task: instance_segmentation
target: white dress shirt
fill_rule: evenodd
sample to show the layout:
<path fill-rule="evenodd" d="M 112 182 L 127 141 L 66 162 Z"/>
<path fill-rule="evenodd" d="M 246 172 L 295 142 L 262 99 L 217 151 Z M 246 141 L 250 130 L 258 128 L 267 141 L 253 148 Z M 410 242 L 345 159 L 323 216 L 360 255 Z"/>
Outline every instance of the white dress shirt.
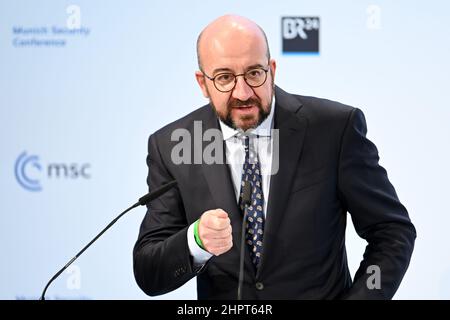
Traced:
<path fill-rule="evenodd" d="M 270 182 L 272 162 L 273 138 L 270 131 L 273 127 L 273 118 L 275 106 L 275 99 L 273 99 L 270 114 L 257 128 L 247 130 L 245 133 L 255 137 L 250 139 L 250 147 L 257 151 L 258 157 L 260 163 L 262 179 L 262 186 L 264 198 L 263 212 L 265 217 L 267 213 L 267 205 L 269 197 Z M 238 136 L 243 130 L 236 130 L 228 126 L 219 120 L 220 127 L 222 132 L 223 138 L 226 144 L 226 160 L 230 168 L 235 194 L 237 204 L 238 204 L 241 185 L 242 171 L 245 158 L 245 152 L 242 140 Z M 194 235 L 194 223 L 189 226 L 187 234 L 189 250 L 193 258 L 195 267 L 204 264 L 208 259 L 212 257 L 212 254 L 201 248 L 196 243 Z"/>

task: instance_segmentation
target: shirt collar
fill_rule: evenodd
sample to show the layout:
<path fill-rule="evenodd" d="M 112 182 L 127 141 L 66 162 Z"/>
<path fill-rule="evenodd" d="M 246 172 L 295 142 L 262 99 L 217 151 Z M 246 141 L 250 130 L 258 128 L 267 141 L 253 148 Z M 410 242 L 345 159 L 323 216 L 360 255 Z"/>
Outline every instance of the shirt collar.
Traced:
<path fill-rule="evenodd" d="M 271 135 L 271 130 L 273 127 L 273 118 L 275 106 L 275 96 L 272 100 L 271 110 L 267 118 L 256 128 L 247 130 L 246 133 L 253 135 L 263 136 L 270 137 Z M 242 130 L 236 130 L 226 125 L 223 121 L 219 119 L 219 123 L 222 133 L 224 141 L 225 141 L 233 137 L 242 132 Z"/>

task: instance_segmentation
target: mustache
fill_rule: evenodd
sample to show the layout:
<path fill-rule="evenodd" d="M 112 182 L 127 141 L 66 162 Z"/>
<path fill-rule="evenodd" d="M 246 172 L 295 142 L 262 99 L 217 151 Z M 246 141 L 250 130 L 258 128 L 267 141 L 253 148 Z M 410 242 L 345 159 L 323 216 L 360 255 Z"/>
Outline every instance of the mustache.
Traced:
<path fill-rule="evenodd" d="M 258 107 L 259 109 L 261 106 L 261 105 L 260 101 L 255 98 L 250 98 L 245 101 L 240 100 L 238 99 L 234 99 L 228 102 L 228 109 L 230 109 L 234 107 L 239 107 L 247 105 L 254 105 Z"/>

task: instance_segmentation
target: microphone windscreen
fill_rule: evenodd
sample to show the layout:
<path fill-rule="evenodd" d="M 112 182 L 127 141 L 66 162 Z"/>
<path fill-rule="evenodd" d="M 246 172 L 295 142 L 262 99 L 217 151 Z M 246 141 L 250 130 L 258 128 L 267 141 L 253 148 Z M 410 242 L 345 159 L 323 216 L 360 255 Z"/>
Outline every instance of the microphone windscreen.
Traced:
<path fill-rule="evenodd" d="M 157 198 L 166 192 L 177 184 L 176 180 L 173 180 L 163 185 L 157 189 L 153 191 L 148 193 L 142 197 L 138 201 L 140 205 L 145 205 L 150 201 Z"/>

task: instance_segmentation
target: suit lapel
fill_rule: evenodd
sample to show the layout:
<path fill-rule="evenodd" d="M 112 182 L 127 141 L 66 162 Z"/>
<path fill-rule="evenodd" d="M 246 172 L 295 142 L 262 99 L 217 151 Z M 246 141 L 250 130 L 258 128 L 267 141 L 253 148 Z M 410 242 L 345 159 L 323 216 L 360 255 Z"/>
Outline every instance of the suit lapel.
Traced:
<path fill-rule="evenodd" d="M 288 202 L 292 184 L 301 154 L 304 139 L 307 127 L 307 120 L 298 114 L 302 106 L 300 102 L 291 95 L 285 92 L 277 87 L 275 92 L 276 102 L 274 128 L 279 130 L 278 148 L 279 152 L 278 163 L 278 172 L 271 176 L 267 213 L 264 234 L 261 264 L 258 269 L 257 278 L 264 269 L 264 265 L 267 263 L 265 257 L 270 257 L 271 250 L 276 250 L 277 233 L 279 237 L 279 225 L 282 220 L 285 209 Z M 276 161 L 276 155 L 272 154 L 273 162 Z M 275 144 L 272 152 L 276 152 L 277 148 Z M 274 138 L 274 144 L 277 142 Z"/>
<path fill-rule="evenodd" d="M 212 165 L 202 164 L 202 170 L 210 191 L 216 204 L 217 208 L 220 208 L 232 215 L 240 215 L 236 201 L 234 188 L 231 181 L 231 175 L 229 171 L 228 165 L 224 164 L 210 164 Z"/>

